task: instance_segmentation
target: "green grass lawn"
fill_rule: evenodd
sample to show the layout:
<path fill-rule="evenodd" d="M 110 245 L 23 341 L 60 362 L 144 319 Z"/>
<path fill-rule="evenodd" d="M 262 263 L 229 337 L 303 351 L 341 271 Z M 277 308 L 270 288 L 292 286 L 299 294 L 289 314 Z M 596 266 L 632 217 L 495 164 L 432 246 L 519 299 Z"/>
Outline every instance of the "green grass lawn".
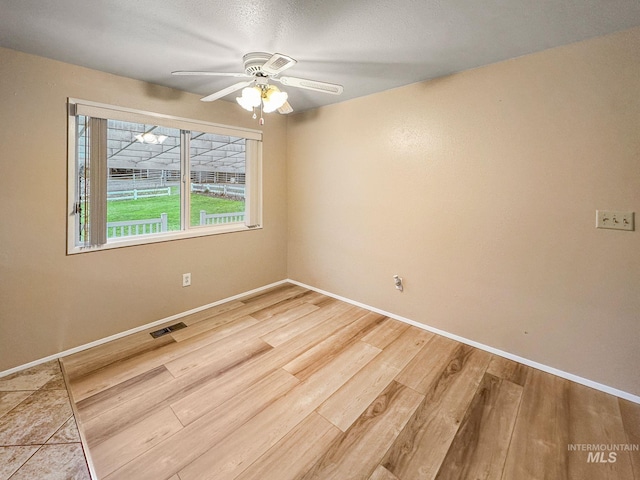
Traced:
<path fill-rule="evenodd" d="M 168 213 L 168 230 L 180 230 L 180 197 L 177 193 L 173 195 L 147 198 L 135 200 L 112 200 L 107 202 L 107 221 L 112 222 L 160 218 L 161 213 Z M 225 213 L 244 212 L 245 206 L 243 201 L 239 201 L 206 196 L 196 193 L 191 193 L 191 226 L 199 225 L 200 210 L 205 210 L 208 214 L 219 213 Z"/>

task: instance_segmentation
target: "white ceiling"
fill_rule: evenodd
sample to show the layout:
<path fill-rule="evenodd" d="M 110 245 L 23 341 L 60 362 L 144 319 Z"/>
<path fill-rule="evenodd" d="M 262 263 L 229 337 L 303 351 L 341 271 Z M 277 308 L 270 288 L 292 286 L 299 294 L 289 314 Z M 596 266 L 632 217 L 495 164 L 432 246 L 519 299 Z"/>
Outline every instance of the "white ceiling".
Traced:
<path fill-rule="evenodd" d="M 242 72 L 242 55 L 251 51 L 277 52 L 292 56 L 299 61 L 286 75 L 344 84 L 344 94 L 339 97 L 287 87 L 293 109 L 300 111 L 452 73 L 640 25 L 640 0 L 322 0 L 228 0 L 224 1 L 182 0 L 0 0 L 0 46 L 5 47 L 200 94 L 204 96 L 238 81 L 232 78 L 170 76 L 172 70 L 203 70 Z M 236 93 L 224 98 L 232 101 Z"/>

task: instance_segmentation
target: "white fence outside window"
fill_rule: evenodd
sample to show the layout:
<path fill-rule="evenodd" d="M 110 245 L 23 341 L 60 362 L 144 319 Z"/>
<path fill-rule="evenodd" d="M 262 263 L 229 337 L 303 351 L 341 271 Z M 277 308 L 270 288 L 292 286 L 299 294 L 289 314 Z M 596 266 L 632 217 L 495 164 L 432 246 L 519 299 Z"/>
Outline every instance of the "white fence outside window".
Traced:
<path fill-rule="evenodd" d="M 200 225 L 214 225 L 230 223 L 239 222 L 244 222 L 244 218 L 245 216 L 244 212 L 229 213 L 217 214 L 207 214 L 205 210 L 200 210 Z"/>
<path fill-rule="evenodd" d="M 191 183 L 191 192 L 213 193 L 225 196 L 230 196 L 234 197 L 245 198 L 245 185 L 213 184 L 201 184 Z"/>
<path fill-rule="evenodd" d="M 107 234 L 108 238 L 119 238 L 131 236 L 165 232 L 168 232 L 168 217 L 166 213 L 162 213 L 160 218 L 154 219 L 146 219 L 126 221 L 112 222 L 107 222 Z M 205 210 L 200 210 L 200 220 L 199 225 L 217 225 L 231 223 L 244 222 L 245 212 L 240 212 L 217 214 L 207 214 Z"/>
<path fill-rule="evenodd" d="M 157 233 L 168 232 L 168 218 L 166 213 L 162 213 L 160 218 L 112 222 L 107 222 L 107 238 L 116 238 Z M 172 194 L 171 187 L 154 188 L 108 191 L 107 196 L 109 201 L 138 199 L 163 196 L 168 196 Z M 245 198 L 245 185 L 209 184 L 197 184 L 191 183 L 191 190 L 197 192 L 215 193 L 227 196 Z M 209 214 L 204 210 L 200 210 L 199 225 L 216 225 L 240 222 L 244 222 L 245 212 L 240 212 L 217 214 Z"/>
<path fill-rule="evenodd" d="M 147 219 L 127 221 L 111 222 L 107 222 L 107 238 L 116 238 L 155 233 L 166 232 L 168 224 L 168 217 L 166 213 L 162 213 L 160 219 Z"/>
<path fill-rule="evenodd" d="M 162 196 L 171 196 L 171 187 L 165 187 L 161 188 L 139 189 L 116 191 L 107 191 L 107 201 L 124 200 L 135 200 L 143 198 L 148 198 Z"/>

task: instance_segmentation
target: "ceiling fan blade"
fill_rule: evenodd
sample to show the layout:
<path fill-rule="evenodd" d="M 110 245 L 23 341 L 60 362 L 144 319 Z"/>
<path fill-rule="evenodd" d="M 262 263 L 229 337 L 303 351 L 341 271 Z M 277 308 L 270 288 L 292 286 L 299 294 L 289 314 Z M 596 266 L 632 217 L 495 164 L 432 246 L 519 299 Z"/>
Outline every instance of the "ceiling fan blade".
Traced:
<path fill-rule="evenodd" d="M 288 77 L 284 77 L 274 78 L 274 80 L 278 81 L 284 85 L 306 89 L 330 94 L 339 95 L 343 92 L 343 86 L 341 85 L 318 81 L 294 77 Z"/>
<path fill-rule="evenodd" d="M 214 76 L 233 77 L 246 78 L 250 78 L 251 76 L 244 73 L 235 73 L 219 72 L 197 71 L 173 71 L 171 75 L 184 76 Z"/>
<path fill-rule="evenodd" d="M 296 60 L 288 56 L 278 53 L 276 53 L 271 56 L 267 62 L 262 65 L 261 70 L 265 73 L 269 75 L 276 75 L 293 66 L 298 62 Z"/>
<path fill-rule="evenodd" d="M 284 114 L 288 114 L 293 112 L 293 109 L 287 100 L 278 110 L 279 113 Z"/>
<path fill-rule="evenodd" d="M 201 102 L 202 101 L 208 102 L 216 100 L 236 91 L 248 86 L 253 83 L 253 80 L 249 81 L 239 82 L 219 91 L 212 94 L 208 96 L 201 98 Z"/>

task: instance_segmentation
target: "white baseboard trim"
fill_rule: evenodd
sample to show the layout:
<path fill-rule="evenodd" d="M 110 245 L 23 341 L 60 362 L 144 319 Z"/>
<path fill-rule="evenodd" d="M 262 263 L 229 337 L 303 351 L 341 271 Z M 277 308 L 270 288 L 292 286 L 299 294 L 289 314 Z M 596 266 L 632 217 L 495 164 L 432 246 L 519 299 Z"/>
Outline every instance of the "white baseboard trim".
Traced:
<path fill-rule="evenodd" d="M 111 341 L 170 322 L 200 311 L 268 289 L 286 283 L 293 283 L 285 279 L 280 281 L 239 294 L 205 305 L 158 320 L 117 334 L 57 353 L 13 368 L 0 372 L 0 378 L 46 362 L 68 356 Z"/>
<path fill-rule="evenodd" d="M 632 394 L 585 378 L 539 363 L 535 361 L 512 354 L 495 348 L 412 320 L 329 292 L 314 287 L 288 278 L 288 282 L 345 302 L 386 316 L 419 328 L 451 339 L 528 366 L 586 386 L 615 396 L 635 403 L 640 404 L 640 397 Z"/>

